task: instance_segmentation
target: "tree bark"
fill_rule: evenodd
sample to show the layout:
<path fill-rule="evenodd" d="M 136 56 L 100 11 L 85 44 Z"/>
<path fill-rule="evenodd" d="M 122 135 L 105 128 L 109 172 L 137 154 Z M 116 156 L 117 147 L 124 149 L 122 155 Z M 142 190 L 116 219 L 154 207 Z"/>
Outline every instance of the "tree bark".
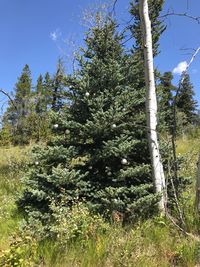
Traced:
<path fill-rule="evenodd" d="M 146 94 L 146 111 L 148 134 L 148 140 L 151 159 L 152 170 L 152 174 L 155 187 L 155 191 L 161 195 L 161 197 L 158 204 L 160 213 L 164 215 L 165 213 L 166 202 L 165 189 L 165 179 L 163 167 L 160 154 L 159 147 L 157 131 L 157 102 L 156 93 L 154 72 L 153 61 L 152 33 L 151 32 L 151 22 L 149 17 L 148 2 L 147 0 L 140 0 L 139 5 L 140 18 L 141 22 L 141 27 L 143 38 L 143 48 L 144 56 L 145 72 Z"/>

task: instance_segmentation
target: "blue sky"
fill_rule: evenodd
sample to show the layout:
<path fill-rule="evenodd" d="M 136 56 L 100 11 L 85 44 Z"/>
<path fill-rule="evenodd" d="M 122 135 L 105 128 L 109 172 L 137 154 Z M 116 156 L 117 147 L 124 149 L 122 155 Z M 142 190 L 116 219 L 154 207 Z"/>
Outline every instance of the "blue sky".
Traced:
<path fill-rule="evenodd" d="M 78 46 L 84 42 L 82 41 L 86 28 L 81 24 L 83 10 L 93 4 L 94 0 L 75 0 L 71 1 L 67 0 L 0 0 L 0 31 L 1 35 L 0 48 L 0 88 L 3 88 L 9 92 L 13 89 L 23 67 L 26 63 L 30 66 L 34 83 L 39 74 L 43 74 L 47 71 L 54 73 L 59 55 L 65 56 L 66 64 L 66 71 L 71 69 L 70 60 L 74 44 Z M 162 35 L 160 48 L 161 52 L 155 61 L 155 65 L 162 71 L 166 71 L 173 70 L 180 62 L 189 61 L 191 56 L 180 48 L 197 48 L 200 44 L 200 24 L 187 18 L 177 17 L 170 17 L 166 19 L 167 29 Z M 164 14 L 169 8 L 173 8 L 175 12 L 187 12 L 195 16 L 200 16 L 200 1 L 196 0 L 166 0 Z M 189 71 L 195 88 L 196 98 L 200 102 L 200 53 L 196 58 Z M 129 14 L 128 15 L 129 0 L 118 0 L 116 8 L 116 14 L 122 24 L 128 20 Z M 179 75 L 175 73 L 175 82 L 179 80 Z"/>

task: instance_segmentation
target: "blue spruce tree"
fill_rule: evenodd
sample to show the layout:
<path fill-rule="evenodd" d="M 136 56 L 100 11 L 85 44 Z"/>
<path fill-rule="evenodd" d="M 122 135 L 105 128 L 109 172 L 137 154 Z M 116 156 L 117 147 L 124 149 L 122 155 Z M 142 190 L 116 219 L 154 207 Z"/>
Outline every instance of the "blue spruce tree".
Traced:
<path fill-rule="evenodd" d="M 86 202 L 92 211 L 108 215 L 115 211 L 122 213 L 124 217 L 131 219 L 141 216 L 146 216 L 154 211 L 157 198 L 153 192 L 148 147 L 146 138 L 145 119 L 144 113 L 140 108 L 144 101 L 141 97 L 141 91 L 134 87 L 134 78 L 127 74 L 129 67 L 129 56 L 125 52 L 121 44 L 122 38 L 116 31 L 116 23 L 107 18 L 102 26 L 98 22 L 98 15 L 96 26 L 90 29 L 85 39 L 85 47 L 78 58 L 79 68 L 74 74 L 67 77 L 66 84 L 69 88 L 66 93 L 69 99 L 68 103 L 59 113 L 55 113 L 52 124 L 54 136 L 47 146 L 36 148 L 34 152 L 34 161 L 26 180 L 26 189 L 18 204 L 26 210 L 39 212 L 43 218 L 49 218 L 51 211 L 50 204 L 52 199 L 59 202 L 63 196 L 67 197 L 66 205 L 71 205 L 75 199 Z"/>

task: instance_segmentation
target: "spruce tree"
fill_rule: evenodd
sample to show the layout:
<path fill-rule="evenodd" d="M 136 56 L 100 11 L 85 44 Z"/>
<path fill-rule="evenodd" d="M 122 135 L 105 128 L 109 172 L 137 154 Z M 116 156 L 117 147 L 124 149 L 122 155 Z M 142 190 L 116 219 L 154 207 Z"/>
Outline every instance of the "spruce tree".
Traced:
<path fill-rule="evenodd" d="M 159 120 L 160 130 L 162 131 L 166 131 L 170 134 L 172 133 L 173 121 L 173 101 L 174 97 L 173 94 L 177 89 L 172 83 L 173 76 L 171 72 L 165 72 L 160 78 L 160 83 L 158 87 L 158 98 L 159 116 Z"/>
<path fill-rule="evenodd" d="M 51 107 L 53 111 L 57 112 L 62 108 L 64 99 L 64 93 L 65 87 L 64 83 L 65 79 L 63 62 L 62 61 L 60 57 L 58 61 L 56 73 L 52 80 L 51 93 Z"/>
<path fill-rule="evenodd" d="M 39 75 L 37 82 L 36 89 L 36 94 L 35 117 L 36 123 L 35 127 L 36 133 L 36 140 L 39 141 L 40 141 L 42 137 L 43 139 L 47 137 L 48 127 L 48 108 L 47 110 L 48 102 L 48 97 L 49 91 L 45 89 L 46 85 L 43 81 L 43 79 L 42 75 Z"/>
<path fill-rule="evenodd" d="M 9 103 L 9 106 L 5 114 L 4 118 L 7 122 L 7 123 L 11 125 L 13 139 L 13 143 L 18 144 L 23 144 L 28 142 L 30 138 L 31 134 L 31 129 L 29 121 L 29 116 L 33 110 L 34 102 L 32 91 L 31 92 L 32 86 L 31 73 L 28 65 L 26 64 L 22 71 L 22 73 L 17 82 L 15 86 L 15 90 L 14 101 L 15 105 L 14 107 L 12 103 Z"/>
<path fill-rule="evenodd" d="M 45 100 L 47 106 L 47 110 L 51 108 L 52 100 L 51 96 L 52 94 L 52 79 L 49 73 L 50 72 L 46 72 L 46 74 L 44 76 L 44 80 L 43 84 L 44 92 L 45 92 L 44 94 L 46 99 Z"/>
<path fill-rule="evenodd" d="M 55 136 L 46 148 L 36 148 L 34 156 L 35 162 L 27 178 L 27 186 L 22 198 L 19 202 L 20 206 L 31 211 L 39 211 L 46 215 L 50 214 L 50 202 L 52 198 L 58 201 L 64 195 L 68 197 L 69 203 L 75 199 L 85 201 L 93 211 L 110 214 L 114 211 L 120 212 L 131 219 L 141 215 L 145 216 L 155 210 L 156 197 L 153 192 L 149 162 L 150 162 L 144 125 L 144 114 L 139 108 L 143 100 L 140 93 L 134 86 L 133 82 L 127 74 L 127 58 L 121 45 L 122 37 L 116 33 L 116 23 L 108 18 L 103 25 L 99 25 L 97 15 L 97 24 L 88 33 L 85 40 L 86 48 L 82 49 L 83 53 L 79 58 L 79 69 L 74 75 L 68 76 L 67 83 L 69 88 L 68 93 L 70 107 L 63 108 L 59 115 L 54 113 L 53 125 Z"/>
<path fill-rule="evenodd" d="M 46 93 L 44 89 L 43 79 L 42 75 L 39 75 L 38 80 L 37 78 L 36 93 L 36 112 L 37 114 L 41 114 L 45 112 L 47 110 L 46 95 L 45 95 Z"/>
<path fill-rule="evenodd" d="M 180 80 L 178 92 L 177 96 L 176 105 L 178 109 L 178 111 L 182 112 L 185 115 L 184 124 L 183 126 L 190 124 L 194 124 L 197 120 L 196 107 L 197 109 L 197 103 L 193 98 L 195 94 L 194 93 L 193 86 L 190 80 L 190 77 L 188 73 L 183 73 Z"/>

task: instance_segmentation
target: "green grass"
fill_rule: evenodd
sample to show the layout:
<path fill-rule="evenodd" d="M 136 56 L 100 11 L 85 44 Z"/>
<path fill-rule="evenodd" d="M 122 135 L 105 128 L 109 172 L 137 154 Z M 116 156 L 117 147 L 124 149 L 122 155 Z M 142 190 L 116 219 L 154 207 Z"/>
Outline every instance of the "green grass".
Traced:
<path fill-rule="evenodd" d="M 65 247 L 58 241 L 52 240 L 48 240 L 41 242 L 27 242 L 25 247 L 23 241 L 18 241 L 20 245 L 9 252 L 10 257 L 14 257 L 21 260 L 17 265 L 4 263 L 2 266 L 19 266 L 24 267 L 29 266 L 62 267 L 126 267 L 169 267 L 173 266 L 182 267 L 196 267 L 200 259 L 200 242 L 181 234 L 170 222 L 163 218 L 153 218 L 145 222 L 141 222 L 136 225 L 124 227 L 117 225 L 108 224 L 108 230 L 104 233 L 95 233 L 88 238 L 84 237 L 71 241 Z M 11 147 L 7 149 L 0 147 L 0 199 L 1 203 L 0 212 L 0 255 L 6 252 L 9 248 L 11 237 L 15 235 L 21 218 L 16 209 L 15 200 L 18 194 L 22 189 L 21 178 L 25 169 L 25 163 L 27 160 L 27 154 L 30 149 L 26 148 Z M 200 145 L 199 134 L 177 140 L 177 152 L 187 159 L 181 172 L 185 175 L 190 175 L 194 182 L 196 173 L 196 163 Z M 186 194 L 187 201 L 183 202 L 188 229 L 193 233 L 197 233 L 198 229 L 198 221 L 194 219 L 193 205 L 194 201 L 194 187 L 191 187 Z"/>
<path fill-rule="evenodd" d="M 8 248 L 9 244 L 9 238 L 15 230 L 21 218 L 20 214 L 18 214 L 16 209 L 15 200 L 22 187 L 20 180 L 23 174 L 23 171 L 25 167 L 25 161 L 29 148 L 11 147 L 13 148 L 0 148 L 0 201 L 1 205 L 0 206 L 0 251 L 4 250 L 4 249 Z"/>
<path fill-rule="evenodd" d="M 99 235 L 95 238 L 84 241 L 86 242 L 82 246 L 79 241 L 69 244 L 67 248 L 61 253 L 61 250 L 56 246 L 55 242 L 50 243 L 48 242 L 40 246 L 40 250 L 44 258 L 44 262 L 50 267 L 69 267 L 78 266 L 85 267 L 102 266 L 107 267 L 124 266 L 143 267 L 150 266 L 148 267 L 187 266 L 193 266 L 197 263 L 198 257 L 197 253 L 200 245 L 195 241 L 181 236 L 178 231 L 162 219 L 155 218 L 139 225 L 125 229 L 119 226 L 112 226 L 106 235 Z"/>

